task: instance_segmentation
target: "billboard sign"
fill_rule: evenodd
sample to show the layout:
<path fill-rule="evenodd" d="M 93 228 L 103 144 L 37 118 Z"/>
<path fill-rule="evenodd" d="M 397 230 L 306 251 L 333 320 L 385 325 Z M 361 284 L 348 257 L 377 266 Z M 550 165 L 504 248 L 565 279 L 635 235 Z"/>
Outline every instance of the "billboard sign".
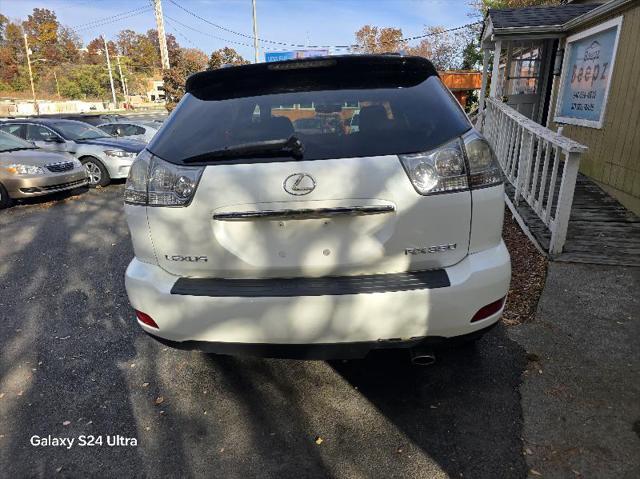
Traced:
<path fill-rule="evenodd" d="M 567 44 L 562 72 L 562 81 L 554 120 L 559 123 L 572 124 L 589 127 L 598 128 L 602 127 L 614 64 L 622 17 L 619 17 L 567 38 Z"/>
<path fill-rule="evenodd" d="M 268 62 L 280 61 L 296 59 L 309 58 L 321 56 L 329 56 L 329 50 L 325 49 L 309 49 L 307 50 L 300 50 L 277 52 L 265 52 L 265 61 Z"/>

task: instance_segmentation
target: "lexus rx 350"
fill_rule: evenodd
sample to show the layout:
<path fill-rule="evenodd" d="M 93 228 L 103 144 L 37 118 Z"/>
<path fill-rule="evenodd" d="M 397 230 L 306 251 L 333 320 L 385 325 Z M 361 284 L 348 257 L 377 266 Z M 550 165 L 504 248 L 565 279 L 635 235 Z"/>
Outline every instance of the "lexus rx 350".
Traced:
<path fill-rule="evenodd" d="M 159 340 L 173 346 L 222 353 L 316 358 L 365 356 L 371 349 L 428 347 L 455 338 L 475 338 L 500 319 L 510 281 L 510 258 L 501 237 L 503 214 L 503 179 L 489 144 L 474 128 L 439 78 L 432 64 L 423 58 L 396 56 L 337 56 L 232 67 L 195 74 L 187 80 L 185 96 L 145 150 L 135 159 L 126 185 L 125 208 L 135 254 L 126 272 L 126 288 L 140 327 Z M 358 128 L 342 128 L 356 116 Z M 336 128 L 324 128 L 329 119 L 336 118 Z"/>

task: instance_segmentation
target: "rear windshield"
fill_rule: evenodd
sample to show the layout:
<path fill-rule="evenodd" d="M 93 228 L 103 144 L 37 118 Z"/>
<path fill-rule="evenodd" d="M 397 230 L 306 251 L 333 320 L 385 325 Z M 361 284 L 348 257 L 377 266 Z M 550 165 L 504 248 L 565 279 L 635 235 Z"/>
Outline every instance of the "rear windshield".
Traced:
<path fill-rule="evenodd" d="M 302 158 L 295 159 L 282 156 L 275 161 L 299 161 L 400 154 L 428 151 L 469 130 L 471 126 L 466 116 L 437 76 L 431 76 L 409 87 L 385 87 L 292 92 L 226 99 L 210 99 L 187 93 L 148 148 L 152 153 L 170 162 L 179 163 L 193 157 L 242 145 L 289 138 L 293 135 L 302 142 L 304 150 Z M 252 158 L 228 159 L 221 158 L 206 162 L 243 162 Z M 273 158 L 253 158 L 251 162 L 274 161 Z"/>
<path fill-rule="evenodd" d="M 52 125 L 65 139 L 72 140 L 83 140 L 101 138 L 110 137 L 103 130 L 82 122 L 68 121 L 70 122 L 57 122 Z"/>

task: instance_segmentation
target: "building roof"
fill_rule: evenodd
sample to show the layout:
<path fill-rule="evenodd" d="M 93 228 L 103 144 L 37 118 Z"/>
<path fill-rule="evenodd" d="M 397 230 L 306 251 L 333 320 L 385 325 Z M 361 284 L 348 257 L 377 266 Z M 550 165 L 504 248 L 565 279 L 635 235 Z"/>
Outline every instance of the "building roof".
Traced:
<path fill-rule="evenodd" d="M 520 8 L 496 9 L 489 9 L 488 15 L 493 25 L 494 29 L 531 27 L 563 25 L 567 22 L 592 10 L 601 4 L 569 4 L 553 6 L 543 6 Z"/>

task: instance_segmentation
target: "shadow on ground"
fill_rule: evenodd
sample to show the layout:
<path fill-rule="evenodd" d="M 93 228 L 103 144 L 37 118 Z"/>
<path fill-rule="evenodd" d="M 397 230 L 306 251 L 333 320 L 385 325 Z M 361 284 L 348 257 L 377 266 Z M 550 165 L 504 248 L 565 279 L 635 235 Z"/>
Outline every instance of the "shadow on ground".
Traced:
<path fill-rule="evenodd" d="M 8 477 L 77 477 L 118 475 L 124 477 L 355 477 L 524 477 L 521 439 L 522 422 L 518 391 L 524 353 L 498 326 L 470 350 L 442 352 L 436 365 L 427 368 L 411 367 L 405 354 L 384 352 L 364 360 L 344 362 L 292 361 L 214 356 L 168 349 L 142 334 L 133 320 L 124 289 L 123 275 L 132 253 L 122 211 L 122 185 L 117 185 L 41 208 L 31 204 L 19 205 L 0 214 L 0 345 L 0 468 Z M 74 448 L 34 447 L 29 442 L 33 435 L 77 438 Z M 138 446 L 106 446 L 107 434 L 136 438 Z M 78 447 L 79 435 L 104 436 L 104 446 Z"/>

